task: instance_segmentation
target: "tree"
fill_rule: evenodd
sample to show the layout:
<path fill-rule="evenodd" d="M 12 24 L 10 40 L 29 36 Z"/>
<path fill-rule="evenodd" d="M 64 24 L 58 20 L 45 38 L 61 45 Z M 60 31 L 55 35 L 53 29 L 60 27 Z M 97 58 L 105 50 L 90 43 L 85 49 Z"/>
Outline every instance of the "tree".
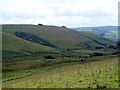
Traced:
<path fill-rule="evenodd" d="M 67 28 L 68 27 L 62 26 L 63 28 Z"/>
<path fill-rule="evenodd" d="M 38 24 L 38 26 L 45 26 L 42 24 Z"/>

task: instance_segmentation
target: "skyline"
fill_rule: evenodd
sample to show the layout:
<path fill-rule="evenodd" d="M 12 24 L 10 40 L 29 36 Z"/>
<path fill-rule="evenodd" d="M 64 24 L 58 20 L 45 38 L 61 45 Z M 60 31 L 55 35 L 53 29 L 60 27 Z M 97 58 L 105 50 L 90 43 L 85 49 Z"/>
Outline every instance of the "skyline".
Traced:
<path fill-rule="evenodd" d="M 36 24 L 40 23 L 46 25 L 65 26 L 72 28 L 70 27 L 83 27 L 102 26 L 117 26 L 118 24 L 118 1 L 120 0 L 91 0 L 91 2 L 88 0 L 49 0 L 1 0 L 0 6 L 1 4 L 0 12 L 1 10 L 0 16 L 1 18 L 0 23 L 3 24 Z"/>

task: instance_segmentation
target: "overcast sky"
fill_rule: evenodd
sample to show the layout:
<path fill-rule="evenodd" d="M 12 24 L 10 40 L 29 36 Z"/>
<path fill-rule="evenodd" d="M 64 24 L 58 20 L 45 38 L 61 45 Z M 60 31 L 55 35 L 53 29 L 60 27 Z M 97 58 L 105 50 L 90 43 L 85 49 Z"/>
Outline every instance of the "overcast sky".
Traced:
<path fill-rule="evenodd" d="M 69 27 L 77 27 L 96 26 L 100 26 L 113 25 L 117 25 L 118 23 L 118 1 L 120 0 L 0 0 L 0 17 L 2 22 L 0 22 L 0 23 L 5 24 L 36 24 L 41 23 L 47 25 L 54 25 L 61 26 L 63 25 Z"/>

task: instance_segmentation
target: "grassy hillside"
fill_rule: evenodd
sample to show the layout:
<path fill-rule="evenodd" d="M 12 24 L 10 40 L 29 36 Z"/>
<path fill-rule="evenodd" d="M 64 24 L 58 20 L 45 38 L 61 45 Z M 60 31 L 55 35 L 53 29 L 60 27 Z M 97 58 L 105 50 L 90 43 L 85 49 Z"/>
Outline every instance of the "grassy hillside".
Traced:
<path fill-rule="evenodd" d="M 3 88 L 95 88 L 99 89 L 108 88 L 119 88 L 118 70 L 118 58 L 112 58 L 114 59 L 109 59 L 97 62 L 87 63 L 89 64 L 83 64 L 72 66 L 64 67 L 60 69 L 56 69 L 51 71 L 35 74 L 26 77 L 13 79 L 9 81 L 5 82 L 2 83 Z M 25 73 L 23 74 L 25 75 L 32 73 L 30 71 Z"/>
<path fill-rule="evenodd" d="M 54 48 L 49 47 L 45 46 L 35 43 L 30 42 L 17 37 L 14 35 L 3 32 L 2 35 L 2 40 L 3 42 L 2 43 L 3 57 L 8 56 L 15 55 L 13 56 L 19 55 L 28 54 L 40 51 L 47 51 L 54 50 Z"/>
<path fill-rule="evenodd" d="M 99 88 L 118 87 L 118 76 L 117 57 L 116 53 L 117 47 L 115 42 L 97 35 L 86 32 L 71 29 L 64 27 L 49 26 L 27 25 L 3 25 L 2 32 L 2 52 L 3 57 L 2 62 L 2 76 L 3 88 L 75 88 L 79 87 L 80 88 Z M 70 66 L 68 67 L 65 66 Z"/>
<path fill-rule="evenodd" d="M 118 26 L 105 26 L 101 27 L 82 27 L 74 28 L 74 29 L 86 32 L 88 32 L 99 35 L 114 41 L 118 41 Z"/>
<path fill-rule="evenodd" d="M 9 33 L 10 34 L 15 35 L 16 32 L 21 32 L 26 33 L 30 35 L 32 34 L 33 35 L 39 38 L 41 38 L 53 45 L 57 47 L 58 48 L 72 48 L 89 49 L 95 49 L 93 48 L 101 46 L 103 47 L 107 47 L 111 45 L 115 45 L 115 43 L 109 40 L 96 35 L 84 32 L 82 32 L 75 30 L 70 29 L 62 27 L 49 26 L 45 26 L 29 25 L 3 25 L 3 32 Z"/>

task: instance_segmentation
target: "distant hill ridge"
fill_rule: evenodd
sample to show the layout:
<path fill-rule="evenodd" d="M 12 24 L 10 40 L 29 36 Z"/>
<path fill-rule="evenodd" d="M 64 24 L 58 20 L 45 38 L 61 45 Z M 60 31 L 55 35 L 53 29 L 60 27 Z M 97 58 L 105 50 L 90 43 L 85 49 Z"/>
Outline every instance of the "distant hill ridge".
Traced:
<path fill-rule="evenodd" d="M 114 41 L 118 41 L 118 26 L 97 26 L 99 27 L 95 26 L 97 27 L 77 27 L 72 29 L 74 29 L 86 32 L 88 32 L 99 35 Z"/>
<path fill-rule="evenodd" d="M 3 39 L 3 50 L 8 51 L 13 51 L 17 52 L 26 53 L 41 51 L 48 51 L 58 49 L 92 49 L 92 50 L 97 48 L 95 47 L 101 47 L 106 48 L 112 45 L 113 46 L 117 45 L 116 44 L 115 42 L 102 37 L 97 35 L 86 32 L 79 31 L 72 29 L 66 28 L 66 27 L 48 26 L 28 25 L 16 25 L 12 24 L 14 25 L 2 25 Z M 25 47 L 26 46 L 28 47 Z"/>

